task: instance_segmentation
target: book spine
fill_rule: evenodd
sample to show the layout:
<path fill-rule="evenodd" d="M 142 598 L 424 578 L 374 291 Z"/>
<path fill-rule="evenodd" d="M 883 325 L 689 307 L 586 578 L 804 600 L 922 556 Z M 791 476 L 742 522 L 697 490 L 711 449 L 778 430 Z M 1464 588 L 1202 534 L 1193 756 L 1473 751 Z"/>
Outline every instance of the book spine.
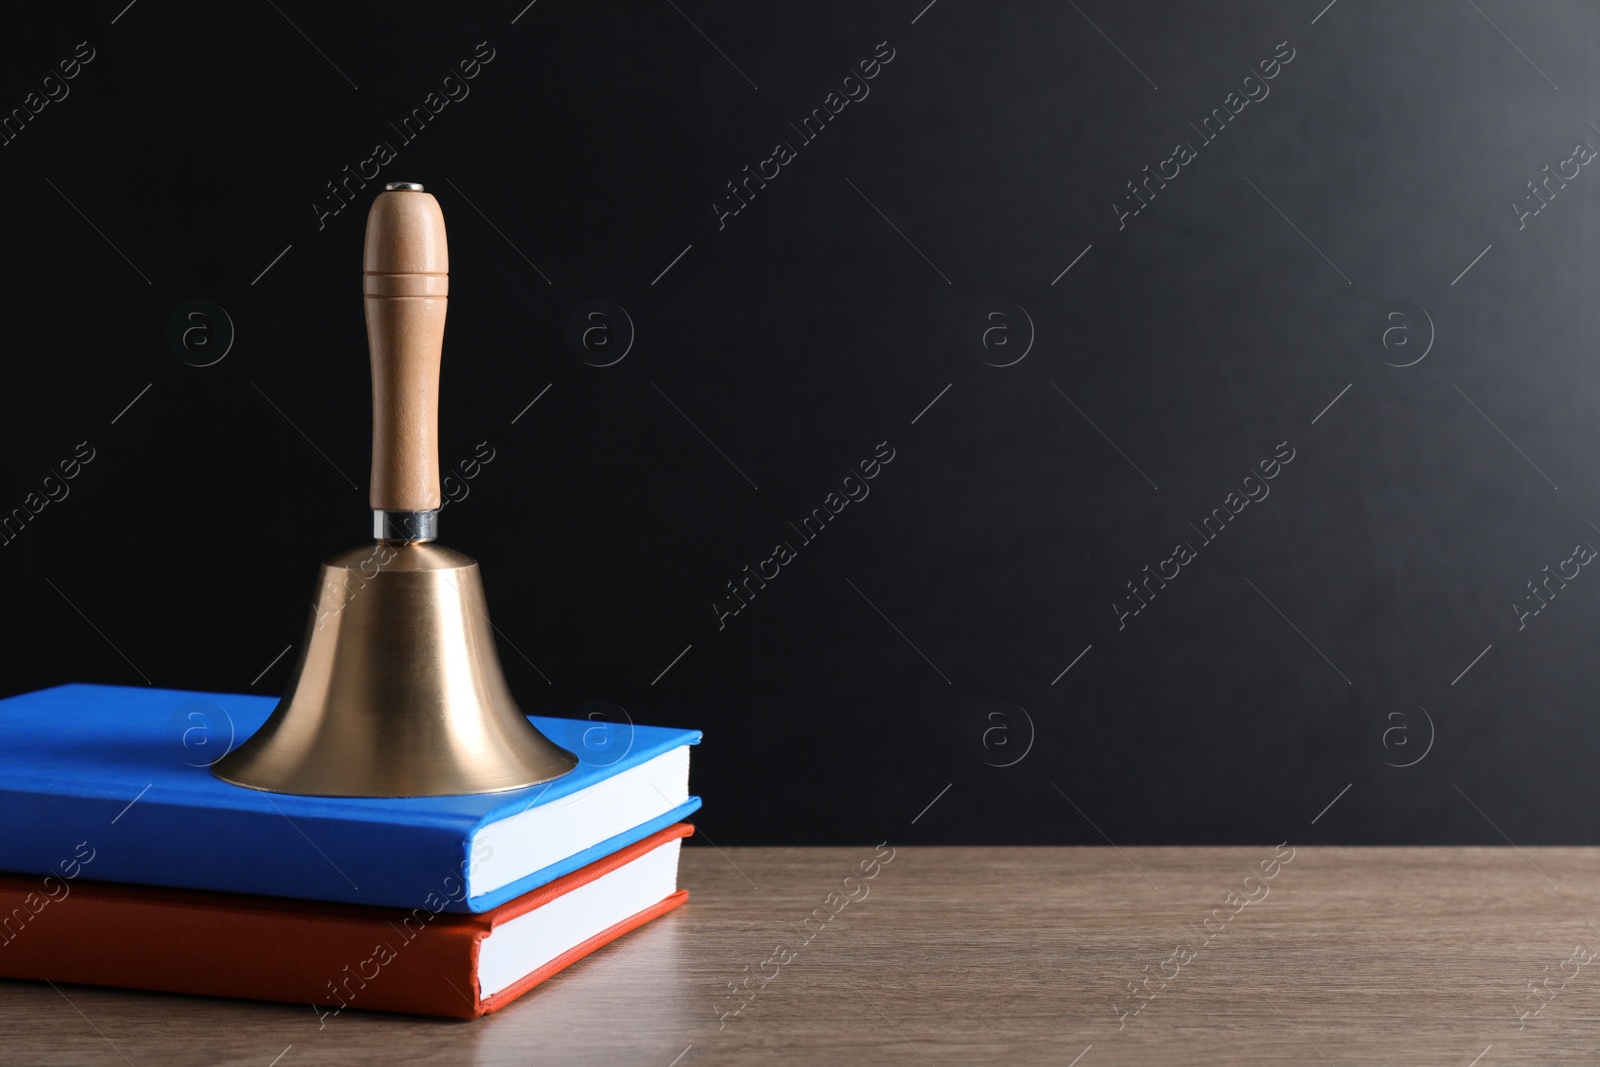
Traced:
<path fill-rule="evenodd" d="M 191 900 L 155 901 L 152 892 L 78 882 L 67 895 L 42 906 L 38 880 L 6 875 L 0 879 L 0 928 L 12 935 L 0 943 L 0 976 L 304 1004 L 324 1027 L 346 1009 L 382 1010 L 470 1019 L 482 1013 L 474 977 L 475 946 L 488 930 L 485 920 L 440 915 L 427 925 L 398 911 L 388 918 L 196 904 Z"/>
<path fill-rule="evenodd" d="M 72 846 L 23 828 L 106 827 L 90 839 L 97 852 L 92 877 L 108 881 L 402 908 L 422 907 L 430 895 L 446 889 L 448 912 L 470 911 L 463 894 L 449 894 L 445 879 L 465 873 L 466 841 L 473 823 L 427 825 L 360 823 L 304 811 L 297 798 L 260 799 L 259 810 L 210 808 L 204 812 L 205 832 L 209 840 L 237 842 L 238 848 L 195 848 L 195 809 L 177 804 L 163 804 L 157 788 L 129 807 L 127 798 L 52 796 L 46 798 L 21 790 L 0 789 L 0 814 L 28 812 L 29 818 L 9 820 L 19 831 L 0 835 L 0 871 L 50 873 L 62 855 L 72 855 Z"/>

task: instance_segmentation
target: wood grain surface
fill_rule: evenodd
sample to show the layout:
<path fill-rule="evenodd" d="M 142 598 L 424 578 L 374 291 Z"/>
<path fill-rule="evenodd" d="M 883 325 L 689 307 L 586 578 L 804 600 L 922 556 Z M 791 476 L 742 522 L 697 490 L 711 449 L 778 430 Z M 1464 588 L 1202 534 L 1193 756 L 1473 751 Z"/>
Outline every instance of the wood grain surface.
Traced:
<path fill-rule="evenodd" d="M 499 1014 L 471 1024 L 348 1011 L 320 1027 L 312 1008 L 0 981 L 0 1061 L 9 1064 L 226 1064 L 291 1067 L 307 1064 L 640 1064 L 649 1067 L 770 1063 L 951 1065 L 1350 1064 L 1494 1065 L 1600 1063 L 1600 848 L 1299 848 L 1286 863 L 1268 846 L 1207 848 L 902 848 L 868 880 L 844 881 L 875 849 L 685 848 L 681 881 L 692 893 L 688 905 L 579 964 Z M 737 999 L 728 984 L 762 972 L 778 975 Z M 794 928 L 820 909 L 829 918 L 807 943 Z M 1150 975 L 1150 999 L 1140 1008 L 1128 985 Z"/>

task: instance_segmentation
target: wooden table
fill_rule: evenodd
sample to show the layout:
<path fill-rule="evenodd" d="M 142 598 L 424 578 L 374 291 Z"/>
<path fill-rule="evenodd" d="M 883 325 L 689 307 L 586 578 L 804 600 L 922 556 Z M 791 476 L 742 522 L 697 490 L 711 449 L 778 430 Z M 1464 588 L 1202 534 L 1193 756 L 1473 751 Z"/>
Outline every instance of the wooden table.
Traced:
<path fill-rule="evenodd" d="M 685 849 L 682 878 L 693 899 L 674 914 L 589 958 L 496 1016 L 467 1024 L 347 1011 L 320 1029 L 312 1008 L 0 981 L 0 1062 L 7 1064 L 278 1064 L 594 1064 L 658 1067 L 743 1063 L 1048 1064 L 1383 1064 L 1472 1065 L 1600 1061 L 1600 848 L 1301 848 L 1276 866 L 1272 846 L 1217 848 L 903 848 L 844 904 L 845 879 L 874 849 Z M 792 929 L 818 908 L 831 917 L 807 943 Z M 728 984 L 763 972 L 776 975 L 737 999 Z"/>

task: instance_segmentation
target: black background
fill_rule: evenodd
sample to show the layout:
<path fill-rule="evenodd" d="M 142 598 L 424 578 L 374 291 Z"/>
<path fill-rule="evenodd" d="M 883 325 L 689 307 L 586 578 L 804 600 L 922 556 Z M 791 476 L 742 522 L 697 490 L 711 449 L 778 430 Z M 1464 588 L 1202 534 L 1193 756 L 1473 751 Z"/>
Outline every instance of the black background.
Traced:
<path fill-rule="evenodd" d="M 358 275 L 365 208 L 383 181 L 423 181 L 446 212 L 453 273 L 441 416 L 442 460 L 453 467 L 487 441 L 495 456 L 443 512 L 441 541 L 481 560 L 509 680 L 530 713 L 620 707 L 636 721 L 703 728 L 693 784 L 717 843 L 1187 843 L 1277 840 L 1339 796 L 1309 840 L 1356 842 L 1594 842 L 1600 580 L 1586 570 L 1519 630 L 1527 582 L 1600 537 L 1594 173 L 1588 167 L 1522 228 L 1511 205 L 1581 142 L 1600 146 L 1595 71 L 1600 13 L 1579 3 L 1005 4 L 589 4 L 208 6 L 119 1 L 5 16 L 0 106 L 9 111 L 85 39 L 96 56 L 0 155 L 4 423 L 0 510 L 16 508 L 84 440 L 96 458 L 0 551 L 0 692 L 78 681 L 276 694 L 299 647 L 318 561 L 366 537 L 370 399 Z M 1283 441 L 1294 461 L 1123 630 L 1112 607 Z M 1283 43 L 1294 60 L 1124 229 L 1111 205 Z M 895 58 L 723 229 L 711 205 L 884 42 Z M 624 306 L 637 336 L 621 363 L 589 366 L 566 341 L 573 310 L 601 298 Z M 166 341 L 174 310 L 195 299 L 224 307 L 237 336 L 221 363 L 190 367 Z M 813 544 L 791 529 L 883 441 L 896 456 Z M 392 128 L 482 43 L 494 57 L 409 145 Z M 721 631 L 712 602 L 784 540 L 799 556 Z M 314 202 L 383 140 L 398 153 L 354 205 L 319 224 Z M 1036 337 L 1022 362 L 996 368 L 1027 346 L 1025 321 L 1008 311 L 1006 349 L 974 349 L 971 323 L 1008 304 L 1024 308 Z"/>

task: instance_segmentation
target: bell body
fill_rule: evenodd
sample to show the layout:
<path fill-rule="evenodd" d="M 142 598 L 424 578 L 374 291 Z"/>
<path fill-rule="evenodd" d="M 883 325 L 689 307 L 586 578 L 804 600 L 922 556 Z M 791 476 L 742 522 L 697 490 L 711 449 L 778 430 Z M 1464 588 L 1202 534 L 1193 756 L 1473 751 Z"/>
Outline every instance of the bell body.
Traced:
<path fill-rule="evenodd" d="M 524 716 L 509 691 L 497 655 L 478 564 L 469 557 L 431 543 L 379 541 L 326 560 L 303 648 L 283 699 L 259 732 L 211 767 L 218 778 L 264 791 L 312 795 L 376 797 L 433 796 L 506 791 L 557 778 L 577 765 L 577 757 L 548 740 Z"/>

